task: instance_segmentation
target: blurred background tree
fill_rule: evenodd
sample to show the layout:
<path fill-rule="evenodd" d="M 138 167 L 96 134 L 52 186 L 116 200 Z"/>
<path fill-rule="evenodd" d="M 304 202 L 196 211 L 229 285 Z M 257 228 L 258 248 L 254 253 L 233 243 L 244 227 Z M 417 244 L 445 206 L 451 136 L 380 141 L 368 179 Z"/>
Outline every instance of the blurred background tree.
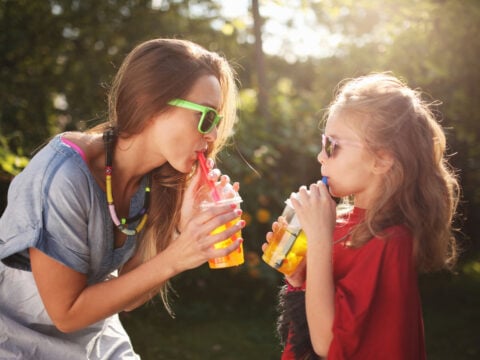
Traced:
<path fill-rule="evenodd" d="M 273 337 L 274 302 L 280 275 L 262 263 L 260 249 L 272 221 L 280 214 L 285 198 L 303 184 L 308 184 L 321 177 L 316 155 L 320 149 L 320 121 L 337 85 L 342 79 L 379 71 L 390 71 L 406 80 L 410 86 L 424 90 L 434 100 L 443 101 L 438 110 L 447 133 L 452 163 L 458 170 L 463 190 L 458 236 L 465 250 L 456 276 L 436 278 L 424 277 L 426 324 L 433 324 L 440 330 L 427 332 L 427 345 L 432 358 L 474 359 L 480 354 L 478 345 L 465 323 L 480 320 L 472 305 L 480 280 L 479 212 L 474 210 L 480 205 L 479 137 L 480 133 L 480 69 L 477 63 L 480 56 L 480 2 L 476 0 L 270 0 L 229 2 L 218 0 L 101 0 L 0 0 L 0 207 L 4 208 L 8 183 L 26 164 L 31 154 L 51 136 L 62 131 L 89 128 L 106 117 L 106 92 L 113 76 L 124 57 L 139 42 L 156 37 L 173 37 L 189 39 L 226 56 L 237 70 L 239 89 L 239 121 L 231 144 L 221 155 L 217 166 L 240 183 L 244 212 L 248 225 L 244 232 L 247 264 L 236 269 L 213 272 L 204 267 L 182 275 L 173 281 L 180 295 L 196 294 L 188 300 L 179 299 L 179 323 L 191 328 L 197 318 L 199 323 L 238 312 L 246 318 L 256 315 L 255 330 L 245 328 L 246 340 L 240 344 L 244 350 L 252 345 L 252 352 L 262 344 L 270 342 L 271 357 L 265 348 L 257 357 L 243 354 L 239 358 L 261 359 L 278 358 L 277 340 Z M 127 324 L 135 330 L 132 336 L 147 357 L 157 359 L 232 358 L 211 355 L 200 357 L 180 352 L 181 342 L 175 350 L 157 349 L 143 334 L 146 319 L 151 317 L 147 307 L 139 324 L 126 317 Z M 437 321 L 438 314 L 450 306 L 459 307 L 455 320 L 444 313 L 444 322 Z M 446 289 L 465 292 L 456 296 L 454 304 L 430 300 L 444 295 L 445 301 L 453 299 Z M 227 16 L 225 10 L 234 6 L 245 11 Z M 457 320 L 455 341 L 450 340 L 449 329 Z M 168 344 L 177 344 L 167 331 Z M 170 321 L 160 316 L 162 322 Z"/>

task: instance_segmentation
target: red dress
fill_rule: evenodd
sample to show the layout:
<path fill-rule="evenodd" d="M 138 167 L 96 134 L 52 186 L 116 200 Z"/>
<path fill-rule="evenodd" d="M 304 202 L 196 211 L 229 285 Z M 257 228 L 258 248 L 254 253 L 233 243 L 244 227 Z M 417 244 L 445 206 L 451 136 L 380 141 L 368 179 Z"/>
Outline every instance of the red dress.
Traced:
<path fill-rule="evenodd" d="M 422 360 L 426 358 L 425 351 L 421 305 L 417 281 L 417 276 L 412 255 L 413 240 L 409 231 L 404 226 L 394 226 L 386 230 L 388 239 L 373 238 L 360 248 L 355 249 L 347 247 L 341 242 L 334 244 L 333 257 L 335 292 L 335 313 L 333 327 L 333 338 L 327 356 L 328 360 L 342 360 L 346 359 L 367 360 Z M 346 224 L 337 225 L 334 234 L 334 240 L 342 239 L 364 216 L 364 210 L 355 208 Z M 296 359 L 287 341 L 281 360 Z"/>

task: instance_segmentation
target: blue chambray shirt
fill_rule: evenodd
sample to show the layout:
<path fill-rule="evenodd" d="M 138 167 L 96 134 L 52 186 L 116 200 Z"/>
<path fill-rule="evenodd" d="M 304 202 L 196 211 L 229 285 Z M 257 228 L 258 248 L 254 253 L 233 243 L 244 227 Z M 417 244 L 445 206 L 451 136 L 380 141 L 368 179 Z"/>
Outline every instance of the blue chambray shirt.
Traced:
<path fill-rule="evenodd" d="M 13 266 L 29 270 L 28 247 L 34 247 L 72 269 L 87 275 L 89 284 L 101 281 L 127 261 L 135 251 L 135 236 L 129 236 L 121 248 L 114 249 L 113 225 L 108 209 L 106 195 L 96 182 L 82 158 L 76 151 L 61 141 L 61 133 L 52 139 L 40 152 L 36 154 L 28 165 L 11 183 L 8 194 L 8 204 L 0 220 L 0 260 L 14 254 L 19 258 L 26 259 L 26 265 L 13 261 Z M 130 205 L 130 217 L 143 207 L 145 178 L 132 199 Z"/>

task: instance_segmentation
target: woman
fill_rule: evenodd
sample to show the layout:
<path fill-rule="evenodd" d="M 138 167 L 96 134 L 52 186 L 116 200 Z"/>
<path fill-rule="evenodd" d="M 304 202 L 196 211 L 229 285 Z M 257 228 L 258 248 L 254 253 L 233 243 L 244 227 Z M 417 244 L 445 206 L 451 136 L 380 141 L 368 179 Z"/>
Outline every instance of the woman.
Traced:
<path fill-rule="evenodd" d="M 9 190 L 7 207 L 0 221 L 0 335 L 0 358 L 71 359 L 137 358 L 116 314 L 136 308 L 150 299 L 154 293 L 159 291 L 168 310 L 167 293 L 169 279 L 186 270 L 200 266 L 210 258 L 226 255 L 240 245 L 242 238 L 225 249 L 214 250 L 212 245 L 231 236 L 245 225 L 243 221 L 219 234 L 209 235 L 213 229 L 239 216 L 241 211 L 228 206 L 221 206 L 202 212 L 196 210 L 195 195 L 200 185 L 198 169 L 189 177 L 195 167 L 198 151 L 214 157 L 231 132 L 235 117 L 235 89 L 233 72 L 225 59 L 191 42 L 179 40 L 155 39 L 139 45 L 126 58 L 115 78 L 109 96 L 109 120 L 86 133 L 74 132 L 57 135 L 31 161 L 24 171 L 13 180 Z M 111 275 L 118 268 L 118 276 Z"/>

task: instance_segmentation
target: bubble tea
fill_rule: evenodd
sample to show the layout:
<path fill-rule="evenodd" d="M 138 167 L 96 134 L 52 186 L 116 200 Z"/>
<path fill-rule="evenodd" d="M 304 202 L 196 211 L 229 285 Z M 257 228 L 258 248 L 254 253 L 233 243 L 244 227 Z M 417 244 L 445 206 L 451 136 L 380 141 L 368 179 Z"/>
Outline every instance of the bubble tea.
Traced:
<path fill-rule="evenodd" d="M 266 263 L 280 272 L 288 276 L 294 273 L 296 269 L 305 256 L 307 249 L 307 239 L 305 234 L 301 228 L 299 221 L 289 199 L 285 201 L 286 205 L 278 222 L 279 226 L 273 233 L 271 239 L 264 252 L 262 258 Z M 323 177 L 322 182 L 327 185 L 327 178 Z M 299 194 L 292 193 L 295 198 Z"/>
<path fill-rule="evenodd" d="M 239 207 L 242 199 L 238 193 L 234 190 L 232 185 L 228 183 L 221 189 L 223 190 L 219 192 L 212 180 L 208 180 L 208 169 L 206 166 L 206 161 L 203 153 L 198 153 L 198 158 L 202 171 L 205 183 L 209 188 L 209 196 L 201 202 L 200 207 L 203 211 L 214 206 L 218 206 L 228 204 L 233 204 Z M 240 246 L 232 252 L 225 256 L 211 259 L 208 262 L 210 269 L 217 269 L 230 267 L 240 265 L 244 263 L 243 243 Z M 241 237 L 241 231 L 238 231 L 229 238 L 214 244 L 215 249 L 225 248 Z M 222 225 L 213 230 L 211 234 L 216 234 L 222 232 L 228 228 L 235 225 L 241 219 L 239 217 Z"/>

